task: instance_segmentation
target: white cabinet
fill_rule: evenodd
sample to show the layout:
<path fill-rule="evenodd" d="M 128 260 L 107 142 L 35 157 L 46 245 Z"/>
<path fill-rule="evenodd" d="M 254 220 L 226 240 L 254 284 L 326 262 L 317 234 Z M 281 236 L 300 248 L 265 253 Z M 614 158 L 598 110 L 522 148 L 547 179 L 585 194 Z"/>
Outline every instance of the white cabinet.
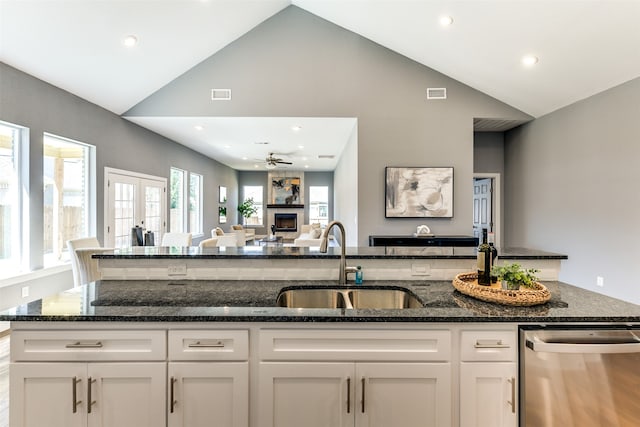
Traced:
<path fill-rule="evenodd" d="M 421 330 L 270 330 L 260 330 L 259 403 L 258 418 L 260 427 L 329 426 L 342 427 L 346 426 L 367 427 L 383 426 L 424 427 L 451 427 L 451 399 L 450 331 L 442 330 L 425 331 Z"/>
<path fill-rule="evenodd" d="M 38 426 L 59 427 L 155 427 L 165 425 L 166 347 L 166 333 L 162 331 L 15 331 L 12 336 L 10 375 L 10 426 L 15 427 L 34 427 Z"/>
<path fill-rule="evenodd" d="M 34 427 L 38 426 L 59 427 L 127 427 L 153 427 L 165 424 L 164 406 L 164 387 L 166 380 L 165 363 L 15 363 L 11 365 L 11 395 L 10 426 L 15 427 Z"/>
<path fill-rule="evenodd" d="M 266 362 L 260 364 L 260 409 L 259 418 L 261 427 L 323 427 L 328 426 L 343 427 L 354 426 L 359 427 L 368 426 L 439 427 L 451 425 L 450 401 L 451 397 L 451 380 L 450 363 L 374 363 L 300 362 L 290 363 Z"/>
<path fill-rule="evenodd" d="M 515 330 L 506 330 L 502 331 L 461 331 L 460 396 L 460 427 L 484 427 L 489 425 L 493 427 L 516 427 L 518 422 L 517 405 L 518 390 L 517 385 L 517 335 Z"/>
<path fill-rule="evenodd" d="M 169 331 L 168 396 L 168 427 L 247 427 L 249 416 L 249 392 L 248 345 L 248 330 L 218 331 L 199 331 Z"/>

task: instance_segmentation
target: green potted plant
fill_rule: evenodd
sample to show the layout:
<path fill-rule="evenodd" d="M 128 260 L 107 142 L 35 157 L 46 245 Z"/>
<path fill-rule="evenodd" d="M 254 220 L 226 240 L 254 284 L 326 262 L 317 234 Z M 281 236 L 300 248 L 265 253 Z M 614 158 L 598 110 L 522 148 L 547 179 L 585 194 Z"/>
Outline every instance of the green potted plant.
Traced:
<path fill-rule="evenodd" d="M 250 218 L 253 214 L 255 214 L 258 210 L 253 199 L 254 198 L 247 198 L 247 199 L 238 205 L 238 210 L 242 217 L 246 219 Z"/>
<path fill-rule="evenodd" d="M 503 288 L 511 290 L 517 290 L 521 287 L 532 288 L 534 283 L 538 280 L 537 276 L 535 274 L 540 270 L 532 269 L 523 269 L 517 262 L 512 264 L 506 264 L 502 266 L 496 266 L 491 270 L 491 275 L 496 277 L 503 282 Z"/>

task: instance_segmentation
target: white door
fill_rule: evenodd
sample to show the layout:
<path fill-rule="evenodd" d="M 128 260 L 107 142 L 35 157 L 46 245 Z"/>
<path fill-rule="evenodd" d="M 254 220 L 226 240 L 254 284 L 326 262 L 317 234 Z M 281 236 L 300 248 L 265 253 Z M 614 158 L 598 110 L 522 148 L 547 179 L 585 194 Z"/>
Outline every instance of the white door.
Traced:
<path fill-rule="evenodd" d="M 215 362 L 200 362 L 196 363 L 169 363 L 168 406 L 168 427 L 248 427 L 249 401 L 249 395 L 248 362 L 229 363 Z"/>
<path fill-rule="evenodd" d="M 451 368 L 449 363 L 357 363 L 356 368 L 357 387 L 356 400 L 356 427 L 386 427 L 391 426 L 414 427 L 442 427 L 451 426 Z"/>
<path fill-rule="evenodd" d="M 354 363 L 260 363 L 259 386 L 259 405 L 258 426 L 263 427 L 354 427 L 355 395 Z"/>
<path fill-rule="evenodd" d="M 88 427 L 154 427 L 166 425 L 166 363 L 162 362 L 154 363 L 88 363 L 87 384 L 91 389 L 91 393 L 87 392 L 87 403 Z"/>
<path fill-rule="evenodd" d="M 105 246 L 119 248 L 131 246 L 131 229 L 137 225 L 154 233 L 156 242 L 160 242 L 162 236 L 166 230 L 166 179 L 161 177 L 155 177 L 119 170 L 105 168 L 105 216 L 104 220 L 105 228 Z"/>
<path fill-rule="evenodd" d="M 517 384 L 515 383 L 517 375 L 517 367 L 515 362 L 497 362 L 495 363 L 461 363 L 460 376 L 460 427 L 483 427 L 487 426 L 502 427 L 517 427 Z"/>
<path fill-rule="evenodd" d="M 10 427 L 86 427 L 86 363 L 61 363 L 54 366 L 50 363 L 15 363 L 10 366 Z"/>
<path fill-rule="evenodd" d="M 492 202 L 492 178 L 486 178 L 484 179 L 474 179 L 473 184 L 473 227 L 474 237 L 481 238 L 483 228 L 485 228 L 489 231 L 493 231 Z"/>

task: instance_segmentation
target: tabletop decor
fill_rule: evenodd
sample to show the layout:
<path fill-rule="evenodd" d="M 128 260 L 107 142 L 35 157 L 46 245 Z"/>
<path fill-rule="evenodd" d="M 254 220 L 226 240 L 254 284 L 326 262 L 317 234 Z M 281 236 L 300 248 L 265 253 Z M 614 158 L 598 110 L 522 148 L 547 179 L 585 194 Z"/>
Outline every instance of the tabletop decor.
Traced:
<path fill-rule="evenodd" d="M 546 303 L 551 297 L 549 290 L 539 282 L 535 282 L 531 283 L 530 287 L 517 290 L 502 289 L 500 282 L 489 286 L 477 285 L 477 272 L 470 272 L 457 274 L 453 281 L 453 285 L 455 289 L 464 294 L 475 298 L 484 301 L 507 305 L 518 306 L 531 306 Z"/>

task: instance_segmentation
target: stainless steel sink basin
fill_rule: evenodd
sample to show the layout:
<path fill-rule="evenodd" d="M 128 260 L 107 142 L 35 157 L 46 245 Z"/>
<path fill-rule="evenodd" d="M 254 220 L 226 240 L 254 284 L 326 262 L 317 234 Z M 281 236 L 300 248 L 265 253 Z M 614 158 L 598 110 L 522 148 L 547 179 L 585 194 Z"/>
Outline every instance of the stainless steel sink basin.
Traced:
<path fill-rule="evenodd" d="M 374 309 L 394 309 L 421 308 L 423 304 L 417 296 L 409 290 L 399 287 L 368 287 L 359 286 L 355 287 L 288 287 L 281 290 L 277 298 L 276 305 L 280 307 L 295 308 L 326 308 L 333 309 L 337 308 Z"/>

